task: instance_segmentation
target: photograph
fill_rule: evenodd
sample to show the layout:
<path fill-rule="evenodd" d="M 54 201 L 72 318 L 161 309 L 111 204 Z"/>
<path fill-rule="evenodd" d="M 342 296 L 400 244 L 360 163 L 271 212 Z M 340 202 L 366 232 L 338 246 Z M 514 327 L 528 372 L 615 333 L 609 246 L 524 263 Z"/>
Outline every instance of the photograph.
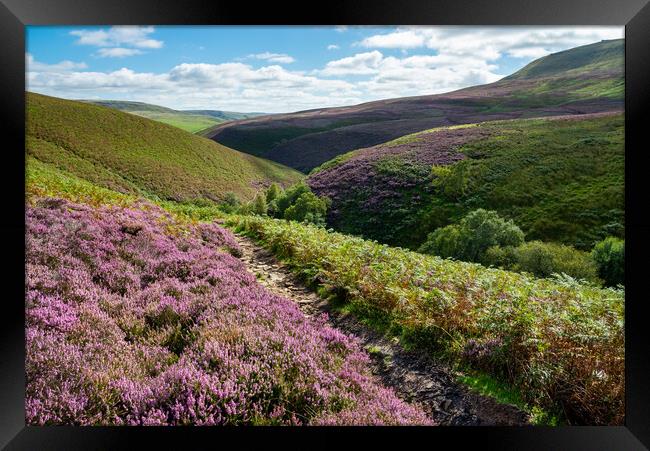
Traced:
<path fill-rule="evenodd" d="M 625 332 L 625 26 L 564 25 L 475 26 L 279 25 L 26 25 L 25 30 L 25 367 L 24 421 L 27 426 L 73 425 L 78 426 L 622 426 L 626 425 Z"/>

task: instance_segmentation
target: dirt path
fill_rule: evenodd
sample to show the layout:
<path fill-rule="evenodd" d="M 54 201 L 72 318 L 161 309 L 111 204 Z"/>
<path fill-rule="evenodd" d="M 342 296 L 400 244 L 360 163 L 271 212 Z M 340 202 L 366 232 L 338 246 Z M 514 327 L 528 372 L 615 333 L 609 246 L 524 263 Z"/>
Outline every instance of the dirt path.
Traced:
<path fill-rule="evenodd" d="M 241 259 L 245 262 L 250 272 L 256 275 L 261 283 L 272 291 L 296 302 L 307 317 L 317 315 L 325 312 L 329 314 L 329 324 L 345 333 L 355 335 L 370 354 L 372 363 L 372 370 L 386 386 L 392 387 L 398 396 L 406 401 L 419 403 L 435 422 L 442 425 L 528 425 L 528 415 L 516 407 L 498 403 L 494 399 L 476 394 L 456 382 L 452 371 L 447 367 L 415 353 L 406 352 L 401 346 L 394 341 L 386 338 L 358 323 L 353 317 L 331 310 L 326 301 L 300 283 L 287 267 L 277 260 L 270 251 L 262 248 L 248 238 L 236 235 L 243 252 Z"/>

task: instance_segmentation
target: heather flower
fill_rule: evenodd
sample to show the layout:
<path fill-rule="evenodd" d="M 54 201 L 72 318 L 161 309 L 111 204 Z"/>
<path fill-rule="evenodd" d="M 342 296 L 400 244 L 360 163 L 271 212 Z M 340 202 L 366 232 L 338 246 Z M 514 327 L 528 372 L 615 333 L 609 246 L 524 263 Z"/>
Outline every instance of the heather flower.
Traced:
<path fill-rule="evenodd" d="M 94 208 L 57 199 L 43 199 L 26 209 L 26 282 L 26 419 L 28 424 L 122 425 L 316 424 L 430 424 L 422 411 L 399 400 L 391 390 L 381 387 L 368 370 L 368 358 L 354 339 L 328 327 L 325 318 L 307 319 L 291 300 L 272 294 L 262 287 L 235 256 L 241 252 L 233 234 L 215 224 L 181 225 L 159 208 L 142 202 L 131 208 L 105 206 Z"/>

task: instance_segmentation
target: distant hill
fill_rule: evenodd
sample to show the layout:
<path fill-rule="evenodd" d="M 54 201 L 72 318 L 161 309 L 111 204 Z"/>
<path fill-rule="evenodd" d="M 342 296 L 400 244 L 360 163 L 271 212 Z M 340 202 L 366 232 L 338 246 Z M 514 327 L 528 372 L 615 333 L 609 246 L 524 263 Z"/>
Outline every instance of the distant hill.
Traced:
<path fill-rule="evenodd" d="M 437 127 L 494 120 L 622 110 L 624 94 L 624 41 L 620 39 L 600 42 L 549 55 L 534 61 L 510 76 L 491 84 L 467 88 L 445 94 L 389 99 L 345 107 L 320 109 L 248 119 L 216 125 L 205 131 L 204 135 L 230 147 L 279 162 L 305 172 L 345 152 L 375 145 L 412 133 Z"/>
<path fill-rule="evenodd" d="M 444 127 L 405 136 L 390 142 L 344 154 L 314 170 L 306 181 L 317 194 L 329 197 L 333 201 L 328 214 L 328 225 L 343 233 L 358 235 L 385 243 L 416 249 L 434 229 L 458 221 L 470 211 L 480 208 L 495 210 L 504 217 L 513 219 L 524 231 L 527 239 L 561 242 L 586 250 L 608 235 L 624 237 L 624 122 L 622 113 L 594 113 L 534 119 L 499 121 L 452 127 Z"/>
<path fill-rule="evenodd" d="M 177 110 L 147 103 L 130 101 L 110 100 L 81 100 L 84 102 L 111 108 L 127 112 L 175 126 L 191 133 L 196 133 L 209 128 L 213 126 L 227 121 L 243 119 L 259 116 L 265 113 L 243 113 L 212 110 Z"/>
<path fill-rule="evenodd" d="M 257 113 L 259 112 L 245 113 L 236 112 L 213 110 L 180 110 L 183 112 L 193 114 L 208 116 L 223 120 L 225 121 L 238 120 L 262 116 L 268 113 Z"/>
<path fill-rule="evenodd" d="M 279 164 L 236 151 L 214 142 L 168 125 L 111 108 L 75 101 L 65 100 L 27 92 L 26 149 L 28 156 L 100 186 L 121 192 L 153 195 L 164 199 L 180 201 L 198 199 L 221 200 L 229 190 L 244 199 L 251 199 L 257 190 L 274 182 L 286 185 L 294 183 L 302 177 L 300 173 Z M 143 108 L 127 102 L 124 108 Z"/>

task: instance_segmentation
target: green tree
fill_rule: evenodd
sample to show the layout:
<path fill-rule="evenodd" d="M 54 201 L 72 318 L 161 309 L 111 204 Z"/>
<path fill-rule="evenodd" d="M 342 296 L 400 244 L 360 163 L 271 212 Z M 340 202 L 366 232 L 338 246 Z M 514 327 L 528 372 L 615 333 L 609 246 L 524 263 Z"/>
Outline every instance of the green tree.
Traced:
<path fill-rule="evenodd" d="M 275 217 L 280 218 L 284 218 L 286 210 L 295 203 L 300 196 L 305 193 L 311 193 L 311 189 L 302 181 L 297 184 L 289 188 L 281 195 L 275 200 Z"/>
<path fill-rule="evenodd" d="M 287 208 L 284 213 L 284 218 L 290 220 L 313 223 L 319 225 L 325 225 L 325 217 L 329 204 L 328 200 L 324 198 L 320 198 L 311 192 L 304 192 L 296 199 L 295 203 Z"/>
<path fill-rule="evenodd" d="M 461 260 L 477 262 L 482 262 L 486 251 L 493 246 L 518 246 L 524 242 L 524 235 L 520 228 L 511 220 L 506 220 L 500 217 L 496 212 L 479 209 L 468 213 L 458 224 L 439 228 L 428 236 L 427 240 L 420 248 L 420 252 L 438 255 L 445 258 L 452 257 Z"/>
<path fill-rule="evenodd" d="M 625 241 L 615 237 L 609 237 L 596 244 L 592 251 L 591 255 L 597 266 L 600 277 L 604 280 L 606 285 L 613 286 L 620 284 L 624 284 L 625 260 Z"/>
<path fill-rule="evenodd" d="M 600 284 L 601 282 L 598 277 L 598 269 L 590 254 L 576 249 L 570 246 L 557 243 L 546 243 L 539 241 L 534 241 L 523 244 L 513 250 L 515 262 L 512 269 L 531 273 L 538 277 L 548 277 L 555 273 L 563 273 L 577 279 L 581 279 Z"/>
<path fill-rule="evenodd" d="M 268 188 L 266 192 L 266 199 L 267 203 L 269 203 L 279 197 L 282 192 L 282 190 L 278 184 L 276 183 L 272 183 Z"/>
<path fill-rule="evenodd" d="M 270 216 L 275 217 L 277 213 L 277 208 L 278 210 L 277 203 L 278 199 L 283 195 L 283 191 L 281 187 L 275 183 L 274 183 L 267 189 L 266 193 L 267 209 L 267 214 Z"/>
<path fill-rule="evenodd" d="M 251 213 L 258 215 L 267 215 L 267 205 L 266 198 L 264 192 L 258 192 L 253 200 L 251 207 Z"/>

